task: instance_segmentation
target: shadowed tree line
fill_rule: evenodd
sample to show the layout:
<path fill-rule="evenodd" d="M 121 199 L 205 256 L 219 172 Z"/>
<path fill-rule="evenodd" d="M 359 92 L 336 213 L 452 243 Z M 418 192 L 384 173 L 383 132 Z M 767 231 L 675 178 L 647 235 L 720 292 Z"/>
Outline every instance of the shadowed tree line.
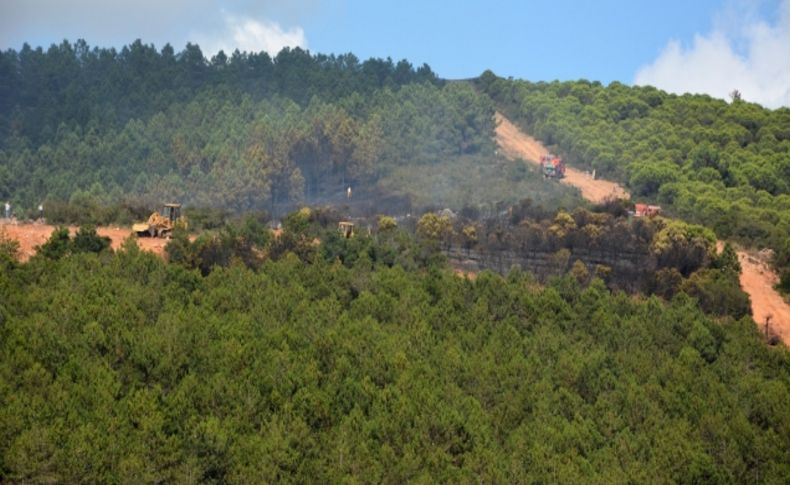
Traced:
<path fill-rule="evenodd" d="M 432 243 L 447 254 L 453 264 L 470 271 L 490 269 L 506 275 L 514 266 L 531 273 L 540 281 L 545 282 L 562 275 L 571 274 L 583 285 L 595 278 L 602 280 L 610 289 L 635 293 L 656 294 L 669 300 L 681 290 L 697 298 L 704 311 L 738 318 L 750 314 L 750 299 L 741 289 L 739 283 L 740 267 L 735 250 L 727 243 L 721 255 L 717 254 L 715 235 L 706 227 L 664 218 L 630 218 L 622 203 L 615 202 L 589 209 L 550 211 L 527 199 L 502 211 L 496 216 L 482 217 L 470 207 L 457 214 L 445 212 L 427 213 L 416 222 L 417 239 Z"/>
<path fill-rule="evenodd" d="M 355 93 L 366 95 L 381 88 L 397 89 L 401 86 L 413 83 L 442 84 L 428 66 L 424 65 L 416 69 L 405 60 L 395 63 L 390 59 L 370 59 L 363 62 L 353 55 L 313 55 L 299 48 L 286 48 L 273 57 L 266 53 L 221 52 L 210 59 L 206 58 L 198 45 L 189 43 L 178 53 L 168 44 L 159 50 L 138 40 L 122 49 L 91 47 L 83 39 L 73 43 L 66 41 L 46 49 L 25 45 L 18 51 L 9 49 L 0 53 L 0 125 L 2 139 L 13 134 L 29 139 L 36 147 L 54 137 L 61 126 L 99 130 L 122 129 L 131 119 L 147 119 L 173 104 L 187 102 L 202 91 L 212 91 L 226 98 L 239 99 L 246 95 L 258 100 L 279 94 L 304 105 L 314 96 L 330 99 L 338 99 Z"/>

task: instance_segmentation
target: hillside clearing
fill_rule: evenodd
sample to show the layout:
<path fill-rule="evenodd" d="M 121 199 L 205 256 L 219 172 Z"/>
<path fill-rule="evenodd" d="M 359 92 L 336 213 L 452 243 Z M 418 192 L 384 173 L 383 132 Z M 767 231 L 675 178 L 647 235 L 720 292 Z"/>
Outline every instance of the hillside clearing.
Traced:
<path fill-rule="evenodd" d="M 2 223 L 0 227 L 0 233 L 4 232 L 9 238 L 18 241 L 20 245 L 19 252 L 20 261 L 26 261 L 36 253 L 36 247 L 46 242 L 56 227 L 51 225 L 31 223 L 23 224 L 10 224 Z M 99 227 L 96 232 L 101 236 L 105 236 L 111 238 L 111 245 L 114 250 L 119 249 L 124 240 L 132 234 L 131 228 L 109 227 Z M 167 243 L 167 239 L 149 238 L 138 238 L 137 243 L 142 250 L 151 252 L 160 256 L 164 254 L 164 248 Z M 73 226 L 69 226 L 70 231 L 73 235 L 78 229 Z"/>
<path fill-rule="evenodd" d="M 495 116 L 496 128 L 496 140 L 503 154 L 509 159 L 522 159 L 528 162 L 538 165 L 541 156 L 550 152 L 539 141 L 521 131 L 501 113 L 497 112 Z M 561 183 L 578 188 L 581 192 L 583 197 L 593 203 L 601 203 L 613 198 L 629 198 L 629 193 L 620 185 L 611 181 L 595 179 L 585 172 L 571 167 L 567 167 L 565 177 L 561 179 Z"/>
<path fill-rule="evenodd" d="M 737 251 L 738 257 L 742 270 L 740 276 L 740 282 L 742 289 L 750 295 L 753 318 L 763 331 L 766 320 L 770 317 L 769 327 L 771 331 L 775 332 L 786 345 L 790 345 L 790 307 L 773 287 L 779 282 L 778 275 L 763 262 L 746 251 Z"/>

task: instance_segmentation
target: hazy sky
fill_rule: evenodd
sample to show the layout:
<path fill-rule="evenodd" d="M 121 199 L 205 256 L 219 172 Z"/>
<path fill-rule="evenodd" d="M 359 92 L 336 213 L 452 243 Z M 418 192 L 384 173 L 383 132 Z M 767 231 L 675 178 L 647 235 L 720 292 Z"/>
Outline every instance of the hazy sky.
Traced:
<path fill-rule="evenodd" d="M 790 0 L 608 0 L 586 1 L 552 0 L 463 1 L 429 0 L 372 1 L 368 0 L 147 0 L 125 1 L 97 0 L 0 0 L 0 48 L 19 48 L 25 41 L 35 46 L 82 38 L 92 45 L 120 47 L 138 38 L 160 47 L 169 41 L 178 51 L 189 41 L 197 42 L 208 56 L 221 49 L 264 50 L 275 53 L 285 45 L 306 47 L 314 52 L 333 53 L 354 52 L 359 58 L 378 57 L 406 58 L 414 64 L 428 63 L 442 78 L 470 78 L 489 68 L 499 75 L 536 80 L 585 79 L 656 85 L 673 92 L 705 92 L 721 98 L 737 87 L 746 99 L 770 106 L 790 106 Z"/>

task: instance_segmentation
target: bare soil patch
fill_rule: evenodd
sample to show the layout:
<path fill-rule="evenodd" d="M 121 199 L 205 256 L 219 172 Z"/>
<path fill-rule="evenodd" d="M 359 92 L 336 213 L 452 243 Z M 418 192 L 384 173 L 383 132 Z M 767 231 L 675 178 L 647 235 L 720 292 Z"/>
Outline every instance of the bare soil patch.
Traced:
<path fill-rule="evenodd" d="M 741 288 L 750 296 L 753 319 L 759 325 L 761 330 L 765 329 L 766 318 L 770 317 L 769 330 L 779 336 L 786 345 L 790 345 L 790 307 L 783 298 L 773 287 L 779 282 L 778 276 L 758 254 L 743 250 L 736 250 L 741 269 L 739 280 Z M 724 249 L 724 241 L 717 241 L 717 247 L 718 253 Z"/>
<path fill-rule="evenodd" d="M 541 156 L 546 154 L 550 151 L 537 140 L 523 132 L 499 112 L 495 113 L 496 129 L 496 139 L 502 153 L 509 159 L 521 159 L 539 166 Z M 584 198 L 594 203 L 601 203 L 609 199 L 618 198 L 626 199 L 630 197 L 628 192 L 621 186 L 615 182 L 599 179 L 593 179 L 591 175 L 583 171 L 566 166 L 566 173 L 561 183 L 578 188 Z"/>
<path fill-rule="evenodd" d="M 20 246 L 20 261 L 26 261 L 36 253 L 35 247 L 40 245 L 47 241 L 55 227 L 47 224 L 31 223 L 20 224 L 10 223 L 0 223 L 0 232 L 4 231 L 8 237 L 19 242 Z M 99 235 L 110 237 L 112 248 L 117 250 L 126 238 L 132 234 L 131 228 L 111 227 L 101 227 L 96 229 Z M 164 247 L 167 243 L 167 239 L 149 238 L 140 238 L 136 241 L 141 249 L 160 255 L 164 255 Z M 77 231 L 78 227 L 69 227 L 72 234 Z"/>
<path fill-rule="evenodd" d="M 766 264 L 747 252 L 738 250 L 738 257 L 742 270 L 740 277 L 740 285 L 750 297 L 754 321 L 763 329 L 767 318 L 770 317 L 769 331 L 776 333 L 786 345 L 790 345 L 790 307 L 773 287 L 779 282 L 778 276 Z"/>

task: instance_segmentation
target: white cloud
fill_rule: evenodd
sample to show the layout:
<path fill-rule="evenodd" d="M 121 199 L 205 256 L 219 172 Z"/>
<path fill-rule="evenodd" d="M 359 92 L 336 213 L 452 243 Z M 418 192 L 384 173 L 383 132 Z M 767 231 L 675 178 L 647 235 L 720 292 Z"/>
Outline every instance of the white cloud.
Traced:
<path fill-rule="evenodd" d="M 652 85 L 671 92 L 680 93 L 705 93 L 725 100 L 733 89 L 739 90 L 745 100 L 759 103 L 771 108 L 790 105 L 790 0 L 782 0 L 778 12 L 777 21 L 772 25 L 754 18 L 747 12 L 742 12 L 740 24 L 733 22 L 722 22 L 708 35 L 696 34 L 690 46 L 684 47 L 679 41 L 671 40 L 654 62 L 639 69 L 634 82 L 638 85 Z"/>
<path fill-rule="evenodd" d="M 137 0 L 133 1 L 103 0 L 0 0 L 0 49 L 19 49 L 25 42 L 46 48 L 52 43 L 59 43 L 65 39 L 72 41 L 82 38 L 92 45 L 121 48 L 139 38 L 146 44 L 152 43 L 160 47 L 169 42 L 178 51 L 188 42 L 197 42 L 203 52 L 212 55 L 221 49 L 230 54 L 234 49 L 277 52 L 284 46 L 306 46 L 304 31 L 300 27 L 285 28 L 281 26 L 294 26 L 320 14 L 327 0 Z M 279 20 L 280 24 L 264 19 Z"/>
<path fill-rule="evenodd" d="M 265 51 L 271 55 L 275 55 L 285 47 L 307 47 L 307 41 L 303 30 L 300 26 L 284 29 L 276 22 L 265 20 L 257 20 L 251 17 L 243 16 L 238 16 L 223 12 L 224 28 L 213 35 L 197 34 L 195 38 L 205 55 L 212 56 L 222 50 L 228 55 L 236 49 L 241 51 L 254 52 Z"/>

